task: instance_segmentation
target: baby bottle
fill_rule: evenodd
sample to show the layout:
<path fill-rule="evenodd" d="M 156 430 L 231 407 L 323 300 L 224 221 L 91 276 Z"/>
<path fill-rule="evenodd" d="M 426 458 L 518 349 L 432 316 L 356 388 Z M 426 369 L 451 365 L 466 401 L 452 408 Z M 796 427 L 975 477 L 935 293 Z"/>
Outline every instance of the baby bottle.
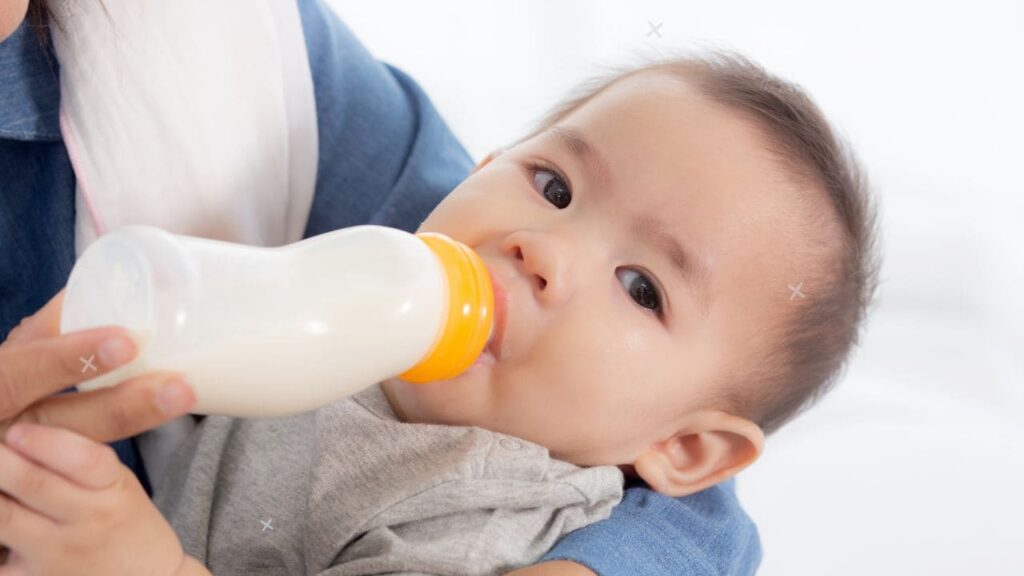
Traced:
<path fill-rule="evenodd" d="M 246 417 L 286 415 L 314 409 L 392 377 L 418 383 L 450 378 L 467 369 L 482 351 L 492 331 L 494 298 L 490 274 L 479 256 L 468 247 L 440 234 L 414 234 L 379 226 L 358 226 L 329 232 L 282 247 L 258 247 L 174 234 L 152 226 L 129 225 L 105 234 L 88 247 L 74 265 L 66 288 L 61 317 L 61 333 L 109 325 L 122 325 L 134 335 L 140 351 L 133 362 L 79 385 L 80 391 L 109 386 L 143 373 L 164 369 L 184 374 L 198 398 L 192 412 Z"/>

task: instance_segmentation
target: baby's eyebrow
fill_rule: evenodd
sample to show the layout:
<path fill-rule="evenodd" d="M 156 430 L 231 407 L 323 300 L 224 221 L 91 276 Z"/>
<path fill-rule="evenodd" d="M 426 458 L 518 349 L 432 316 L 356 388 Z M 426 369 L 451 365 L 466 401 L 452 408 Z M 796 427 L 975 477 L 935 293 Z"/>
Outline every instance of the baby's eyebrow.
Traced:
<path fill-rule="evenodd" d="M 604 158 L 588 141 L 578 129 L 567 126 L 554 126 L 550 128 L 550 132 L 555 138 L 556 142 L 569 151 L 575 160 L 589 165 L 602 181 L 607 185 L 613 181 L 613 175 L 609 164 Z"/>
<path fill-rule="evenodd" d="M 695 252 L 686 248 L 677 238 L 668 232 L 665 223 L 656 216 L 649 214 L 637 216 L 633 221 L 632 230 L 637 237 L 650 244 L 659 248 L 672 264 L 672 268 L 678 272 L 683 282 L 690 290 L 694 296 L 701 314 L 706 317 L 708 313 L 710 300 L 710 278 L 708 269 L 701 260 L 695 257 Z"/>

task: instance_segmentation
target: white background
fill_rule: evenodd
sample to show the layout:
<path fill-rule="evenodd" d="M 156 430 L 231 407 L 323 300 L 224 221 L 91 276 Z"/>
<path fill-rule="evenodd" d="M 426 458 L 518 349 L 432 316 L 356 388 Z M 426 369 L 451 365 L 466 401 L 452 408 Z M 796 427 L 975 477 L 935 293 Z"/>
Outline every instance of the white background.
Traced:
<path fill-rule="evenodd" d="M 743 51 L 773 71 L 804 86 L 859 152 L 881 201 L 885 259 L 878 305 L 849 371 L 833 395 L 769 440 L 763 459 L 739 476 L 739 496 L 761 531 L 765 554 L 760 575 L 956 574 L 1024 574 L 1024 254 L 1024 33 L 1022 3 L 973 2 L 964 4 L 851 2 L 839 7 L 821 2 L 557 2 L 383 1 L 330 0 L 339 14 L 377 57 L 403 68 L 419 81 L 475 159 L 521 135 L 548 106 L 602 65 L 629 63 L 633 54 L 718 45 Z"/>

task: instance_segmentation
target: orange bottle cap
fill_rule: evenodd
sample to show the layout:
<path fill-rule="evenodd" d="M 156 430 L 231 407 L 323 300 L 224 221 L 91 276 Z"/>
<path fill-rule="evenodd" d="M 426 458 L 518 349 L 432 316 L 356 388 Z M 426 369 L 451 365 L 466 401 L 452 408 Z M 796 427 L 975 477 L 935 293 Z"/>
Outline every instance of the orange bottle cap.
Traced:
<path fill-rule="evenodd" d="M 494 294 L 489 271 L 480 256 L 471 248 L 444 235 L 433 233 L 419 233 L 418 237 L 435 253 L 441 262 L 447 279 L 449 301 L 447 317 L 442 332 L 429 353 L 416 365 L 399 376 L 407 382 L 422 383 L 452 378 L 463 372 L 478 358 L 491 334 L 494 320 Z"/>

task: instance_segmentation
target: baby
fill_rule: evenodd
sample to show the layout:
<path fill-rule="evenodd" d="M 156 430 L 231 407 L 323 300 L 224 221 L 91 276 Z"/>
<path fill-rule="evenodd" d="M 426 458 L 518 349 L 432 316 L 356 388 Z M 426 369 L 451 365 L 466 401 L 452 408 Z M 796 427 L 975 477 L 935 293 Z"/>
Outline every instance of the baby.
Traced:
<path fill-rule="evenodd" d="M 277 419 L 202 418 L 162 463 L 146 454 L 158 506 L 192 558 L 182 563 L 177 540 L 132 483 L 123 499 L 127 517 L 152 534 L 152 549 L 103 548 L 107 566 L 123 566 L 140 554 L 150 568 L 165 560 L 168 573 L 211 570 L 217 574 L 499 574 L 535 561 L 566 533 L 607 517 L 630 479 L 671 497 L 692 494 L 732 477 L 759 457 L 767 435 L 812 403 L 834 382 L 854 344 L 875 287 L 874 213 L 852 157 L 805 94 L 738 55 L 714 53 L 706 56 L 674 58 L 613 74 L 555 109 L 537 129 L 504 151 L 491 153 L 425 220 L 419 230 L 444 233 L 473 247 L 486 262 L 506 299 L 507 314 L 481 359 L 456 379 L 419 385 L 392 379 L 312 413 Z M 33 428 L 37 446 L 45 444 L 47 432 Z M 69 466 L 48 465 L 74 481 Z M 12 544 L 13 557 L 33 558 Z"/>

